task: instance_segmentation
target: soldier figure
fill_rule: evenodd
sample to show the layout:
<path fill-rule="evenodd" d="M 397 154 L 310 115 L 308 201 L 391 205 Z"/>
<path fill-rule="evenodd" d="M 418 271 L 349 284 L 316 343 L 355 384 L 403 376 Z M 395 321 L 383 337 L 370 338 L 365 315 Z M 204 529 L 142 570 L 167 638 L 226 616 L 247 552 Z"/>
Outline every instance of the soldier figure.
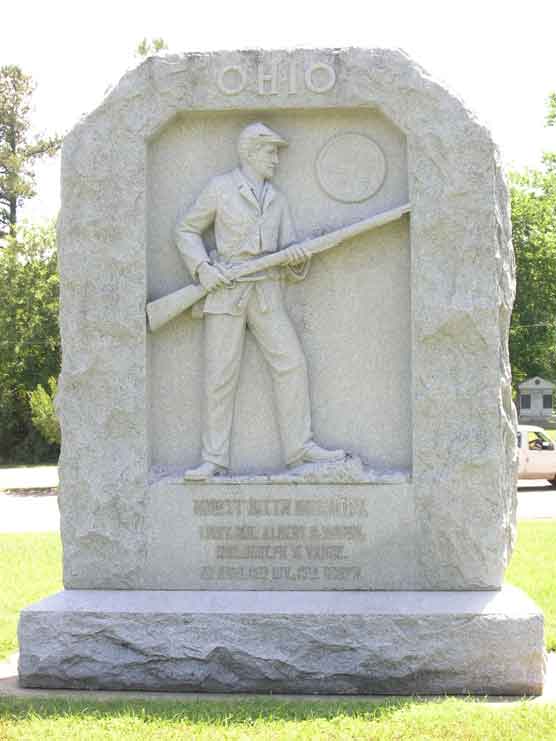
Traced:
<path fill-rule="evenodd" d="M 281 439 L 287 466 L 344 459 L 345 451 L 324 449 L 313 441 L 306 360 L 297 335 L 283 303 L 279 269 L 273 269 L 233 282 L 226 267 L 287 247 L 296 240 L 286 198 L 270 184 L 278 162 L 278 149 L 287 145 L 286 141 L 261 122 L 246 126 L 238 140 L 239 168 L 212 180 L 176 227 L 177 246 L 191 275 L 209 292 L 204 303 L 205 406 L 202 436 L 202 463 L 186 472 L 186 479 L 204 481 L 229 469 L 229 456 L 234 404 L 243 350 L 246 326 L 250 329 L 271 371 Z M 290 279 L 302 280 L 310 264 L 302 247 L 296 249 L 286 270 Z M 213 224 L 218 253 L 211 262 L 203 242 L 202 235 Z"/>

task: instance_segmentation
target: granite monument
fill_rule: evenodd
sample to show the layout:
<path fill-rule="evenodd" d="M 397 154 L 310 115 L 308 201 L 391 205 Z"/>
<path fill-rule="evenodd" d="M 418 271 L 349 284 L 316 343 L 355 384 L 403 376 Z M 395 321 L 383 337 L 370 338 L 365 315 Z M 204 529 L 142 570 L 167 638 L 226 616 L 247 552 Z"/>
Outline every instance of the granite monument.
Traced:
<path fill-rule="evenodd" d="M 62 160 L 62 208 L 59 221 L 63 357 L 58 403 L 63 433 L 60 498 L 65 590 L 21 612 L 19 679 L 24 686 L 256 692 L 536 694 L 542 690 L 545 663 L 542 613 L 523 593 L 502 583 L 515 538 L 516 480 L 516 420 L 511 398 L 508 334 L 515 282 L 507 190 L 497 151 L 488 132 L 462 103 L 400 50 L 353 49 L 225 52 L 151 58 L 127 75 L 65 139 Z"/>

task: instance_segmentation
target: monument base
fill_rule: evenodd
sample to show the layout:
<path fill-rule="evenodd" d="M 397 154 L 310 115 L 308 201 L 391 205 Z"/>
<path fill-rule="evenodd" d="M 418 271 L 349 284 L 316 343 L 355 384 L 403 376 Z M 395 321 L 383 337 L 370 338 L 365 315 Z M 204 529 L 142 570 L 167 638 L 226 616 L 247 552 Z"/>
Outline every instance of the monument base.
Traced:
<path fill-rule="evenodd" d="M 22 611 L 19 626 L 20 659 L 19 674 L 22 687 L 170 691 L 326 694 L 465 694 L 536 695 L 542 692 L 546 660 L 543 639 L 543 616 L 534 603 L 520 591 L 507 585 L 499 592 L 415 592 L 83 591 L 62 591 Z"/>

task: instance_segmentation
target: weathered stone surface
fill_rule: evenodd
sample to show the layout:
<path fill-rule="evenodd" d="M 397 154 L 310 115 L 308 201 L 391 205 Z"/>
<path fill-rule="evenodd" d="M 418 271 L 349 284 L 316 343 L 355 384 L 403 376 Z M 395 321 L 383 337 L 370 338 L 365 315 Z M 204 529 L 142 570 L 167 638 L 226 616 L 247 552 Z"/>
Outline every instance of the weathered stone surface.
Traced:
<path fill-rule="evenodd" d="M 191 203 L 209 179 L 235 166 L 237 133 L 248 123 L 262 118 L 290 141 L 276 182 L 290 201 L 299 236 L 310 236 L 411 200 L 412 215 L 352 241 L 344 250 L 314 258 L 309 278 L 288 290 L 286 302 L 308 360 L 315 432 L 319 443 L 352 451 L 375 471 L 408 470 L 410 482 L 391 483 L 384 494 L 395 506 L 406 493 L 413 518 L 405 549 L 390 556 L 391 573 L 408 579 L 384 584 L 384 588 L 489 589 L 500 586 L 512 547 L 515 515 L 515 420 L 511 402 L 507 333 L 515 286 L 506 187 L 491 136 L 456 98 L 399 50 L 320 50 L 225 52 L 152 58 L 125 76 L 104 102 L 65 138 L 62 169 L 62 208 L 59 224 L 63 357 L 59 404 L 63 435 L 60 499 L 66 587 L 140 589 L 156 564 L 150 557 L 153 541 L 163 529 L 169 508 L 155 501 L 161 487 L 148 481 L 151 467 L 192 466 L 198 461 L 201 384 L 201 324 L 180 316 L 156 335 L 146 335 L 145 302 L 182 286 L 189 279 L 171 238 L 178 209 Z M 280 469 L 280 447 L 272 409 L 270 381 L 254 343 L 248 342 L 240 381 L 232 458 L 234 474 L 275 475 Z M 368 140 L 366 162 L 377 162 L 378 177 L 350 185 L 335 168 L 336 158 L 354 143 L 347 131 Z M 179 556 L 173 563 L 170 582 L 188 581 L 190 565 Z M 371 543 L 386 535 L 379 515 L 375 517 Z M 163 587 L 168 563 L 161 559 L 155 582 Z M 402 562 L 407 549 L 414 555 L 410 570 Z M 194 487 L 183 486 L 183 498 L 191 497 Z M 277 68 L 276 83 L 264 75 Z"/>
<path fill-rule="evenodd" d="M 413 694 L 471 693 L 476 694 L 540 694 L 545 670 L 542 617 L 535 605 L 516 588 L 506 587 L 500 592 L 374 592 L 317 593 L 249 592 L 111 592 L 77 591 L 62 592 L 24 610 L 20 622 L 20 681 L 24 687 L 176 690 L 182 691 Z"/>

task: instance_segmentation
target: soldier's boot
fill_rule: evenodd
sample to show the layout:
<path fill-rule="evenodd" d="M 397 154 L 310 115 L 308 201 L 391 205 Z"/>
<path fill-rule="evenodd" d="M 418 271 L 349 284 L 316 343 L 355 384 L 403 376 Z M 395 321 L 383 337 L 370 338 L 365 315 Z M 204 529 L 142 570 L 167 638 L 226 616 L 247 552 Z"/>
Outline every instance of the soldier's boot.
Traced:
<path fill-rule="evenodd" d="M 189 469 L 185 472 L 184 479 L 192 481 L 207 481 L 215 476 L 224 475 L 227 473 L 227 469 L 211 462 L 204 461 L 197 467 Z"/>
<path fill-rule="evenodd" d="M 340 449 L 329 450 L 320 446 L 313 441 L 311 441 L 306 445 L 300 458 L 288 465 L 295 466 L 305 463 L 324 463 L 344 460 L 343 459 L 347 456 L 344 450 Z"/>

